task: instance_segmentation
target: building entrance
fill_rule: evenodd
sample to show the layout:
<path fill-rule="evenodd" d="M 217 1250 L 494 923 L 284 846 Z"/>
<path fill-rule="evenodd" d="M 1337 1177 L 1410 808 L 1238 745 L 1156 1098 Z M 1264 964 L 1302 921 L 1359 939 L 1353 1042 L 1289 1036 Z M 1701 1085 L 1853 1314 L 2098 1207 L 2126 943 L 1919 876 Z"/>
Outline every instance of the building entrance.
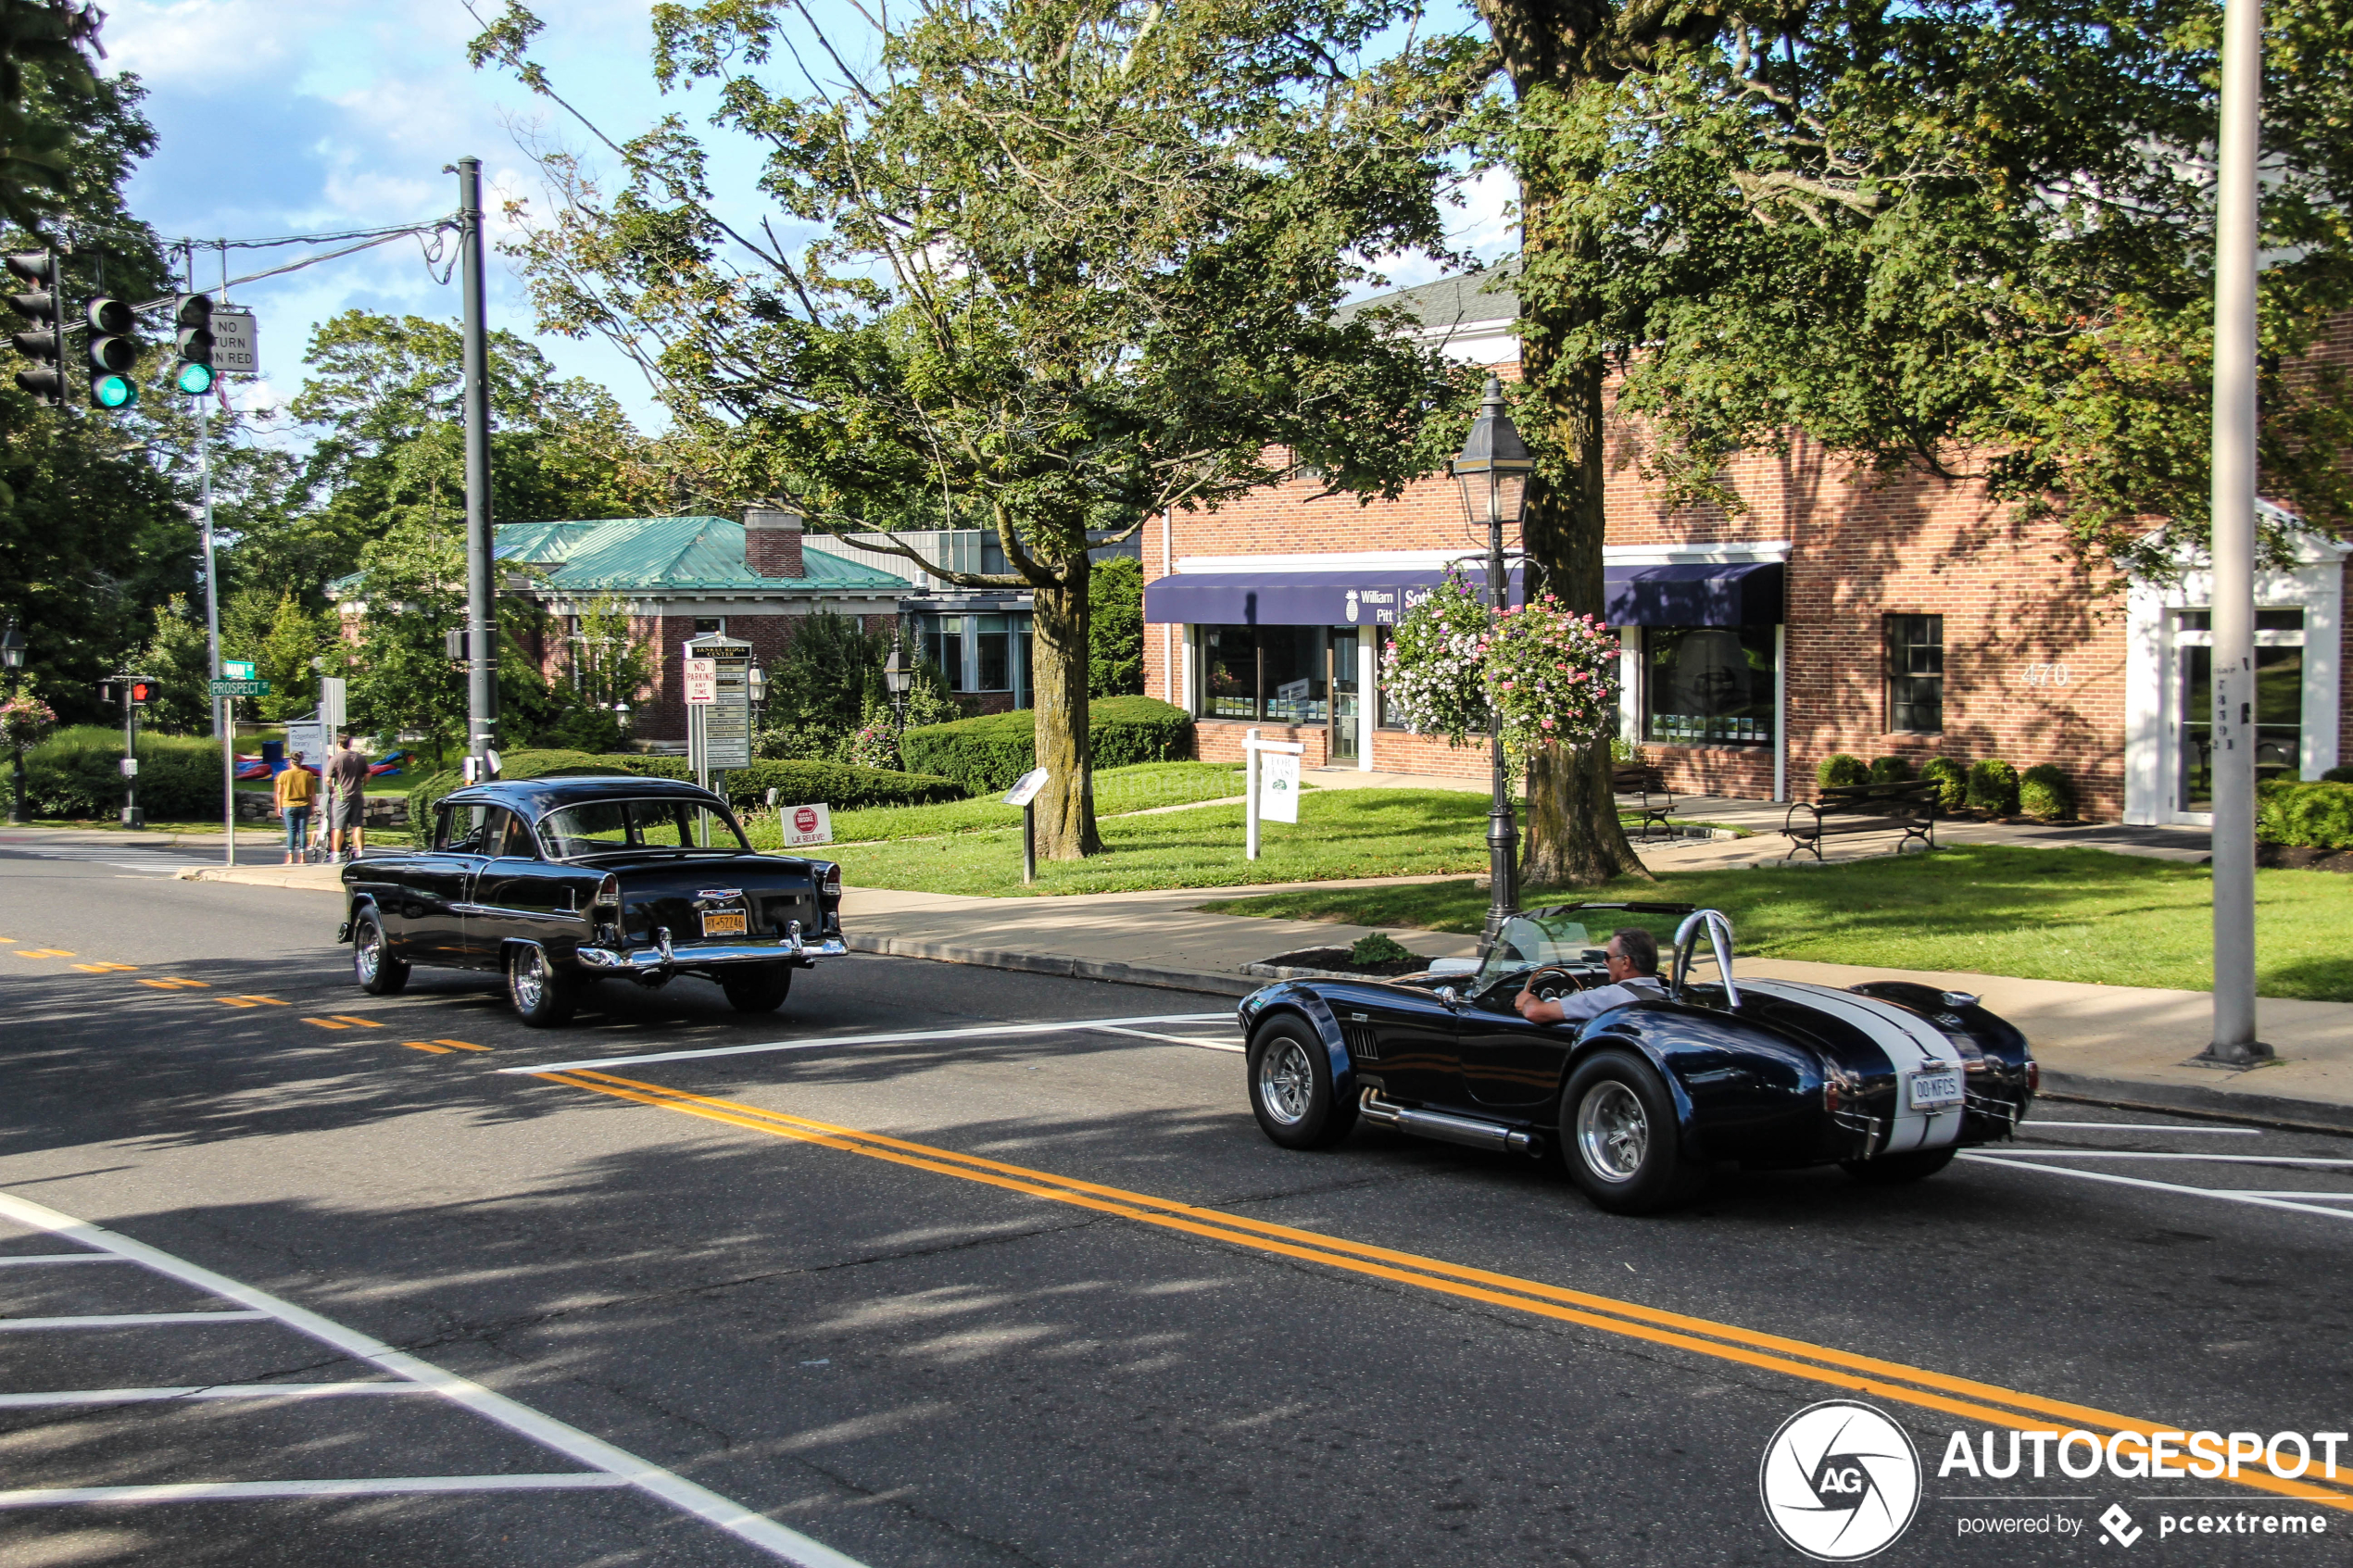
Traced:
<path fill-rule="evenodd" d="M 2175 611 L 2171 773 L 2173 820 L 2210 825 L 2212 807 L 2212 659 L 2210 610 Z M 2298 775 L 2301 756 L 2304 673 L 2304 611 L 2299 608 L 2258 609 L 2256 617 L 2256 766 L 2258 782 Z"/>

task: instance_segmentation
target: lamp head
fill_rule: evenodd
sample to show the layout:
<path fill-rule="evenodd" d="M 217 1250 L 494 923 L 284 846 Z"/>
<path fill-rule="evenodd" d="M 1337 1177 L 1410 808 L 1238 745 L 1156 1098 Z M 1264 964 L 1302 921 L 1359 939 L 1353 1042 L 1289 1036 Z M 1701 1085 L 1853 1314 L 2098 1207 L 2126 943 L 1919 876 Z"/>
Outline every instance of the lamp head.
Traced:
<path fill-rule="evenodd" d="M 26 645 L 16 619 L 11 616 L 0 633 L 0 665 L 12 671 L 22 669 L 26 651 Z"/>
<path fill-rule="evenodd" d="M 1520 524 L 1525 506 L 1527 483 L 1534 469 L 1532 456 L 1504 409 L 1498 378 L 1488 377 L 1481 406 L 1462 449 L 1450 467 L 1462 491 L 1467 519 L 1477 528 L 1499 522 L 1507 530 Z"/>

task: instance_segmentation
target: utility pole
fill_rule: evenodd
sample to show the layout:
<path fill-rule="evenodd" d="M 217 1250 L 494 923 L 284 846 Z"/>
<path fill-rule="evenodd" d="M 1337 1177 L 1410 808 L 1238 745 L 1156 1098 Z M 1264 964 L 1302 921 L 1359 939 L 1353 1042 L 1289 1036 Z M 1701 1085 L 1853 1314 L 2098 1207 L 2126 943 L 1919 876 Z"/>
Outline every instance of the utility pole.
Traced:
<path fill-rule="evenodd" d="M 494 746 L 497 717 L 495 593 L 489 460 L 484 232 L 479 159 L 468 157 L 458 161 L 463 313 L 463 418 L 465 450 L 468 685 L 468 754 L 474 759 L 477 777 L 487 777 L 487 755 Z"/>
<path fill-rule="evenodd" d="M 2216 290 L 2211 483 L 2212 879 L 2214 948 L 2212 1041 L 2199 1060 L 2216 1066 L 2247 1066 L 2274 1055 L 2258 1037 L 2254 926 L 2256 701 L 2253 625 L 2258 481 L 2258 355 L 2259 173 L 2262 25 L 2261 0 L 2226 0 L 2217 172 Z"/>

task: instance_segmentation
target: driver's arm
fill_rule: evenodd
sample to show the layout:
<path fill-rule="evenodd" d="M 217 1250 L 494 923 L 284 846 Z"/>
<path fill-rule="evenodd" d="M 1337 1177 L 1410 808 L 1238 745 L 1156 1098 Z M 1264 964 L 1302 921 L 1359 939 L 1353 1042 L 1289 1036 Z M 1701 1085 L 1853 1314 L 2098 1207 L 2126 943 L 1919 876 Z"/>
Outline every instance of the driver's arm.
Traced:
<path fill-rule="evenodd" d="M 1515 1007 L 1525 1020 L 1533 1023 L 1545 1024 L 1562 1022 L 1566 1016 L 1561 1002 L 1555 999 L 1546 999 L 1536 997 L 1532 991 L 1524 987 L 1514 999 Z"/>

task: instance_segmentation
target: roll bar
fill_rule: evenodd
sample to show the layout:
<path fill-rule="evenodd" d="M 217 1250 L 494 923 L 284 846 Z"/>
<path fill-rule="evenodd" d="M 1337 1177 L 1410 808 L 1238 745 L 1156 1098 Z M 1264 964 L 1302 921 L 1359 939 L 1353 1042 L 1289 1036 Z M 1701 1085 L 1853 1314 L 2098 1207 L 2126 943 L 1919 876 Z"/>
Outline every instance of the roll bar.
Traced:
<path fill-rule="evenodd" d="M 1675 951 L 1669 992 L 1677 1001 L 1683 1000 L 1692 951 L 1690 938 L 1695 927 L 1704 926 L 1726 992 L 1728 1006 L 1736 1010 L 1741 1004 L 1730 960 L 1733 945 L 1731 924 L 1724 914 L 1713 909 L 1696 909 L 1680 923 L 1674 941 Z"/>

